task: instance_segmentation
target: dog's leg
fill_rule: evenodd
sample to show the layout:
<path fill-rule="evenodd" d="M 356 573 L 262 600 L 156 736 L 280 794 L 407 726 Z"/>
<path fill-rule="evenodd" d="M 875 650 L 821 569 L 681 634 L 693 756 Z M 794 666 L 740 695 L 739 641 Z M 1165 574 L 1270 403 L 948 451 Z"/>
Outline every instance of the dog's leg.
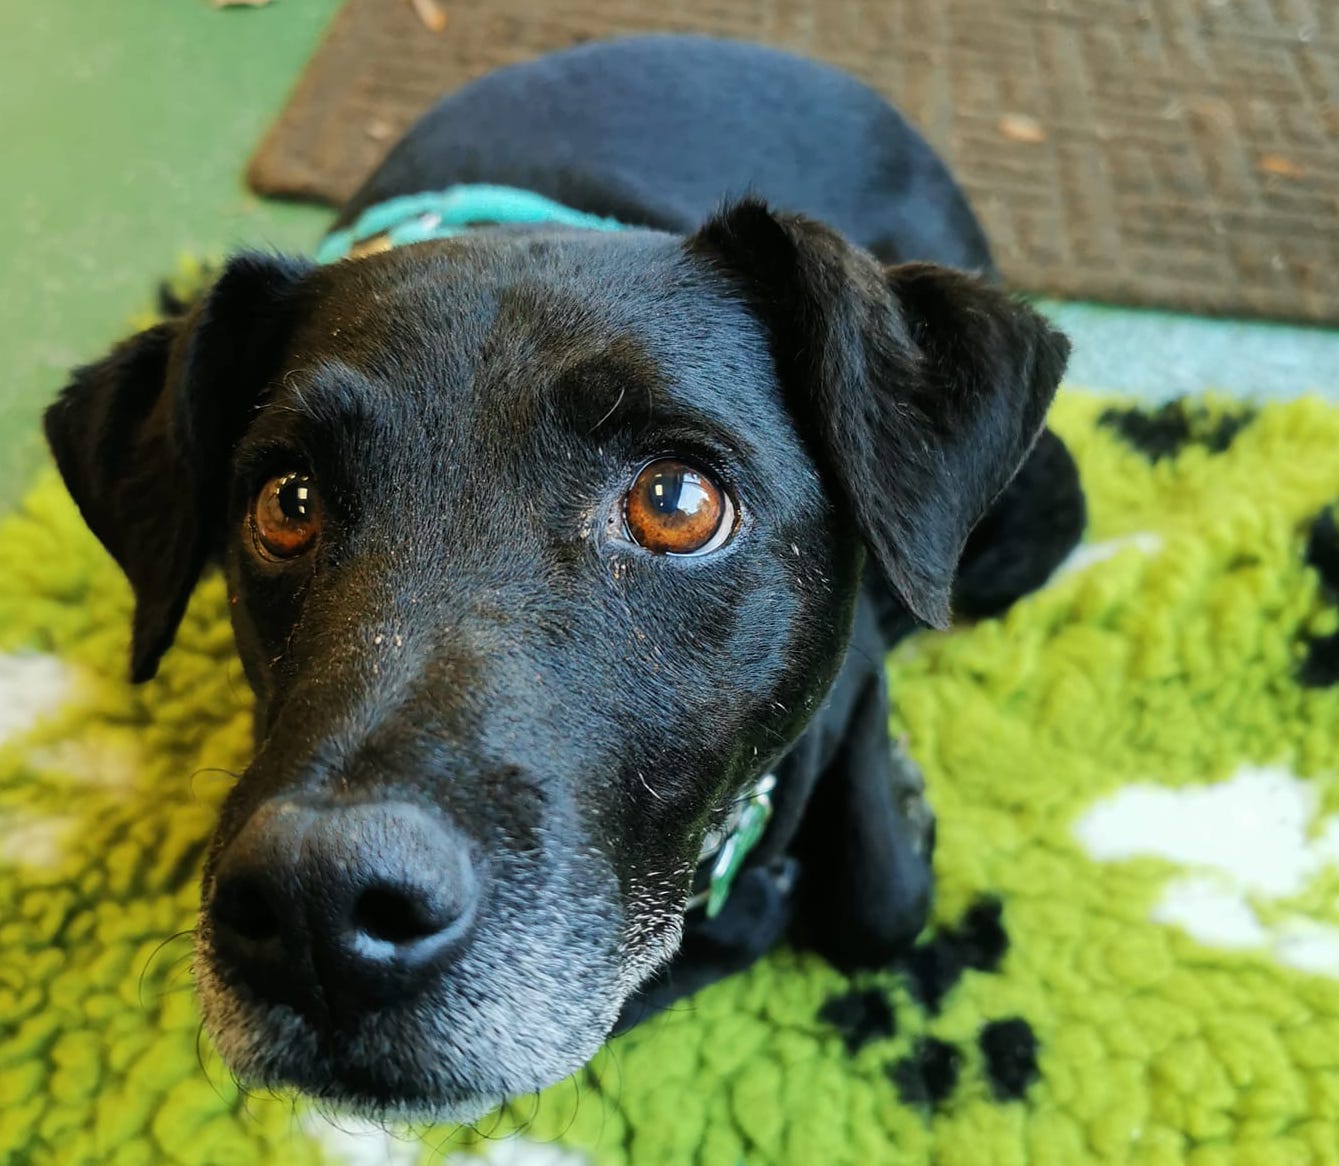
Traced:
<path fill-rule="evenodd" d="M 861 657 L 869 664 L 839 744 L 825 767 L 806 808 L 794 849 L 802 868 L 796 911 L 799 936 L 841 967 L 877 966 L 904 951 L 925 922 L 930 900 L 933 817 L 923 796 L 921 775 L 911 758 L 888 738 L 888 689 L 881 663 L 888 648 L 916 628 L 913 620 L 873 569 L 866 575 L 866 592 L 877 618 L 858 616 L 849 665 Z M 1050 429 L 1044 430 L 1019 472 L 972 533 L 965 548 L 954 589 L 954 613 L 973 619 L 999 614 L 1024 595 L 1041 587 L 1080 539 L 1087 518 L 1084 497 L 1074 458 Z"/>
<path fill-rule="evenodd" d="M 874 659 L 840 745 L 816 785 L 794 848 L 802 870 L 795 917 L 798 937 L 840 967 L 850 969 L 885 964 L 907 949 L 925 923 L 931 901 L 934 822 L 917 766 L 888 736 L 888 689 L 882 667 L 883 645 L 876 639 Z"/>
<path fill-rule="evenodd" d="M 628 1001 L 616 1031 L 623 1031 L 715 981 L 746 969 L 790 932 L 843 968 L 881 964 L 904 952 L 921 929 L 929 909 L 933 821 L 917 766 L 888 736 L 888 689 L 882 665 L 889 646 L 867 592 L 857 607 L 851 649 L 822 709 L 776 770 L 778 782 L 771 826 L 749 866 L 740 875 L 721 914 L 712 920 L 695 911 L 686 923 L 683 945 L 671 964 Z"/>

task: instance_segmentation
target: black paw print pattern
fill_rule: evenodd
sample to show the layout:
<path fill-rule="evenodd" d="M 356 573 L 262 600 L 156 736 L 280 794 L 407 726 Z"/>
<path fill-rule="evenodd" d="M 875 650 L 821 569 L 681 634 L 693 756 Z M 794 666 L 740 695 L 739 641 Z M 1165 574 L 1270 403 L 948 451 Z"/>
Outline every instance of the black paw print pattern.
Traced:
<path fill-rule="evenodd" d="M 956 927 L 938 929 L 932 937 L 917 945 L 897 969 L 911 997 L 929 1017 L 939 1014 L 946 999 L 968 969 L 989 973 L 997 972 L 1009 946 L 1000 900 L 985 896 L 972 904 Z M 1039 1044 L 1030 1024 L 1019 1016 L 988 1021 L 976 1036 L 982 1063 L 993 1097 L 1002 1102 L 1022 1099 L 1040 1075 L 1038 1059 Z M 947 1100 L 958 1086 L 965 1058 L 961 1048 L 933 1036 L 918 1037 L 909 1054 L 884 1066 L 886 1076 L 904 1104 L 933 1109 Z M 848 1053 L 854 1055 L 873 1041 L 893 1038 L 897 1032 L 897 1015 L 888 986 L 857 987 L 826 1000 L 817 1018 L 836 1029 Z"/>
<path fill-rule="evenodd" d="M 820 1008 L 819 1019 L 833 1026 L 841 1036 L 848 1053 L 853 1055 L 871 1041 L 890 1038 L 896 1035 L 896 1016 L 893 1004 L 886 992 L 878 988 L 870 988 L 832 997 Z"/>
<path fill-rule="evenodd" d="M 911 1055 L 885 1066 L 886 1074 L 897 1090 L 900 1099 L 904 1104 L 934 1107 L 946 1100 L 957 1086 L 961 1068 L 962 1054 L 954 1045 L 936 1038 L 927 1037 L 918 1039 Z"/>
<path fill-rule="evenodd" d="M 1203 405 L 1182 399 L 1175 399 L 1155 409 L 1129 408 L 1111 408 L 1101 413 L 1098 423 L 1116 434 L 1129 445 L 1153 463 L 1168 458 L 1174 458 L 1189 446 L 1201 446 L 1213 453 L 1222 453 L 1229 449 L 1236 437 L 1257 415 L 1249 408 L 1212 412 Z"/>
<path fill-rule="evenodd" d="M 1324 593 L 1330 602 L 1339 604 L 1339 522 L 1336 518 L 1336 508 L 1332 505 L 1320 513 L 1312 523 L 1307 543 L 1306 562 L 1319 573 Z M 1298 675 L 1299 682 L 1306 687 L 1325 687 L 1339 682 L 1339 631 L 1326 636 L 1309 637 L 1304 641 L 1305 653 Z"/>

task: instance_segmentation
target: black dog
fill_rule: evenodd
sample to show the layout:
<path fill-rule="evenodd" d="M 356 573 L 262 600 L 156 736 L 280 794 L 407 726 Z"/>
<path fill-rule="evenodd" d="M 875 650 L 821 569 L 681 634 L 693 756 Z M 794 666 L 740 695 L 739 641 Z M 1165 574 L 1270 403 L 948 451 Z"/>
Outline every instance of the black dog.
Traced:
<path fill-rule="evenodd" d="M 1071 460 L 1053 436 L 1034 447 L 1069 347 L 1037 314 L 992 289 L 987 245 L 963 198 L 922 140 L 875 95 L 844 75 L 776 52 L 691 38 L 653 38 L 585 48 L 487 77 L 441 104 L 399 145 L 340 220 L 388 197 L 482 181 L 516 185 L 647 230 L 490 227 L 327 266 L 252 254 L 232 260 L 204 301 L 80 371 L 46 416 L 49 440 L 75 501 L 134 586 L 133 678 L 151 678 L 205 564 L 223 560 L 241 657 L 257 697 L 257 754 L 226 803 L 205 867 L 196 970 L 210 1033 L 238 1074 L 378 1114 L 462 1119 L 572 1073 L 624 1021 L 754 959 L 787 929 L 844 965 L 886 962 L 916 935 L 928 909 L 930 820 L 913 773 L 890 749 L 883 661 L 888 645 L 919 622 L 946 626 L 956 581 L 959 609 L 988 614 L 1040 583 L 1077 538 L 1084 514 Z M 712 830 L 742 848 L 741 797 L 773 817 L 718 914 L 689 904 Z"/>

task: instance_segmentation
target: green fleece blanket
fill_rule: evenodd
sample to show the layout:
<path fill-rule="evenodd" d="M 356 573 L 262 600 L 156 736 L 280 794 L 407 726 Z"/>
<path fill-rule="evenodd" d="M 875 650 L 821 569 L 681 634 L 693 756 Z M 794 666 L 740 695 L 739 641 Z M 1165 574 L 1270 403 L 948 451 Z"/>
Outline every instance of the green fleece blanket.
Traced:
<path fill-rule="evenodd" d="M 1311 400 L 1246 412 L 1213 401 L 1143 413 L 1075 392 L 1058 402 L 1053 423 L 1077 453 L 1092 502 L 1090 541 L 1050 585 L 1001 620 L 915 638 L 892 657 L 896 726 L 924 767 L 939 820 L 937 923 L 905 966 L 848 980 L 811 956 L 784 951 L 607 1047 L 579 1077 L 467 1130 L 373 1131 L 323 1121 L 298 1100 L 242 1094 L 200 1034 L 189 963 L 198 869 L 218 803 L 249 753 L 248 701 L 216 578 L 203 584 L 159 678 L 141 689 L 125 682 L 129 593 L 50 473 L 0 531 L 0 1160 L 10 1164 L 276 1164 L 485 1160 L 498 1163 L 904 1164 L 1339 1164 L 1339 611 L 1334 593 L 1339 537 L 1325 509 L 1339 498 L 1339 410 Z"/>

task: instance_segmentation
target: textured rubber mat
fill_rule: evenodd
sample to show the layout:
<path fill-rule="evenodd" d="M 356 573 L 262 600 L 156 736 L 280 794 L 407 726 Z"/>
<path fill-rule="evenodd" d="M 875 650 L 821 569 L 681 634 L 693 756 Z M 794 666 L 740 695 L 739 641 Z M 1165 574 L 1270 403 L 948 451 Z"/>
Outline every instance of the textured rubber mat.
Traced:
<path fill-rule="evenodd" d="M 1332 0 L 682 0 L 674 6 L 619 0 L 349 0 L 250 165 L 249 180 L 261 193 L 339 202 L 348 196 L 394 140 L 436 97 L 485 71 L 589 39 L 649 31 L 696 31 L 769 43 L 829 61 L 863 78 L 900 107 L 950 161 L 981 216 L 1010 285 L 1027 291 L 1205 312 L 1339 323 L 1339 4 Z"/>

